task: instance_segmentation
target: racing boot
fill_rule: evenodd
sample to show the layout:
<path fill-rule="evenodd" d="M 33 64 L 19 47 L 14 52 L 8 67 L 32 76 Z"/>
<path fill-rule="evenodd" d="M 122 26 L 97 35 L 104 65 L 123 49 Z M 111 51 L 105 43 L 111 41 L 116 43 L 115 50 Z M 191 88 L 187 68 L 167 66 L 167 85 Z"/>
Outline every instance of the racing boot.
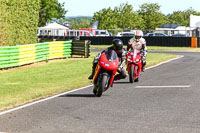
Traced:
<path fill-rule="evenodd" d="M 114 81 L 119 80 L 121 79 L 121 75 L 119 74 L 117 74 L 116 76 L 115 74 Z"/>
<path fill-rule="evenodd" d="M 144 66 L 142 66 L 141 71 L 144 72 L 145 72 L 145 70 Z"/>
<path fill-rule="evenodd" d="M 88 78 L 90 80 L 92 80 L 94 75 L 94 71 L 95 72 L 93 68 L 92 73 Z"/>
<path fill-rule="evenodd" d="M 146 61 L 144 61 L 143 60 L 142 65 L 141 71 L 144 72 L 145 70 Z"/>
<path fill-rule="evenodd" d="M 92 80 L 94 75 L 96 66 L 98 64 L 94 63 L 96 64 L 93 64 L 92 70 L 92 74 L 87 78 L 90 80 Z"/>

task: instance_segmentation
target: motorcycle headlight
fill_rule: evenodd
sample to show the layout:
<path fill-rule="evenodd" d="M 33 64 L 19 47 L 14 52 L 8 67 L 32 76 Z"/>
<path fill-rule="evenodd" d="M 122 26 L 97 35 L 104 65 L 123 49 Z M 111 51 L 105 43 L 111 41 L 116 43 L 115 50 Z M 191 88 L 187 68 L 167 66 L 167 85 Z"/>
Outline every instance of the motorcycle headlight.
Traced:
<path fill-rule="evenodd" d="M 136 62 L 139 62 L 139 59 L 136 59 Z"/>
<path fill-rule="evenodd" d="M 129 60 L 128 58 L 127 61 L 131 62 L 130 58 Z"/>

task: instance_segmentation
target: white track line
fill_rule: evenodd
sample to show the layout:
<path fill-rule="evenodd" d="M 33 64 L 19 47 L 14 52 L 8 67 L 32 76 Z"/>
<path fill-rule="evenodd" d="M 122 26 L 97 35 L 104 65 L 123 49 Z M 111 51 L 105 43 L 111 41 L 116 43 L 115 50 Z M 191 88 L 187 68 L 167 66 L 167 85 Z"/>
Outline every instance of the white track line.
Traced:
<path fill-rule="evenodd" d="M 179 55 L 179 57 L 168 60 L 155 65 L 150 67 L 146 68 L 147 70 L 150 69 L 154 68 L 163 64 L 176 60 L 184 57 L 184 55 Z"/>
<path fill-rule="evenodd" d="M 12 109 L 1 112 L 0 111 L 0 115 L 1 115 L 12 112 L 13 111 L 21 109 L 35 104 L 45 101 L 58 97 L 64 95 L 77 91 L 87 88 L 92 86 L 94 85 L 90 85 L 88 86 L 87 86 L 73 90 L 62 93 L 54 96 L 39 100 L 40 101 L 37 101 L 23 105 Z"/>
<path fill-rule="evenodd" d="M 68 94 L 73 92 L 81 90 L 92 86 L 94 85 L 90 85 L 88 86 L 87 86 L 80 88 L 65 92 L 54 96 L 50 97 L 37 101 L 23 105 L 12 109 L 1 112 L 0 111 L 0 115 L 7 114 L 5 113 L 10 113 L 10 112 L 18 110 L 32 105 L 45 101 L 58 97 L 62 95 Z M 165 63 L 169 63 L 168 62 L 176 60 L 185 56 L 182 55 L 176 58 L 172 59 L 169 60 L 158 64 L 147 68 L 147 69 L 151 69 Z"/>
<path fill-rule="evenodd" d="M 189 85 L 171 85 L 167 86 L 137 86 L 134 88 L 188 88 L 192 86 Z"/>

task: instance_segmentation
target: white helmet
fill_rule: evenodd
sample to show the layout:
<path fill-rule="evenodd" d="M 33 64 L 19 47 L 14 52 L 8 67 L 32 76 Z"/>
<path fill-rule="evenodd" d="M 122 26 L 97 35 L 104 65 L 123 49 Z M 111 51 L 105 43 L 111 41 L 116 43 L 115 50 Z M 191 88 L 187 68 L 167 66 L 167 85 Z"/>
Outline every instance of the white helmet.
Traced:
<path fill-rule="evenodd" d="M 143 32 L 140 30 L 136 30 L 135 33 L 135 37 L 136 41 L 140 41 L 138 40 L 143 36 Z"/>
<path fill-rule="evenodd" d="M 135 32 L 135 36 L 139 36 L 142 37 L 143 36 L 143 32 L 140 30 L 136 30 Z"/>

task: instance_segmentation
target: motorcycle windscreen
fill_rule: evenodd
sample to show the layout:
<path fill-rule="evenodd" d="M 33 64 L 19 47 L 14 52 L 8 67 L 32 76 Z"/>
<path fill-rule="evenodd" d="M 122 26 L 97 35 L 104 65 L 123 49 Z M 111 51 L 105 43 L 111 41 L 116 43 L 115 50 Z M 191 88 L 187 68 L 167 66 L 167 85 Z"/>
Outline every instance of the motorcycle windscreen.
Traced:
<path fill-rule="evenodd" d="M 115 60 L 117 58 L 118 58 L 117 54 L 114 50 L 108 49 L 105 51 L 105 53 L 107 60 L 109 60 L 111 62 Z"/>
<path fill-rule="evenodd" d="M 134 60 L 139 53 L 140 55 L 140 51 L 136 49 L 132 49 L 131 52 L 133 55 Z"/>

